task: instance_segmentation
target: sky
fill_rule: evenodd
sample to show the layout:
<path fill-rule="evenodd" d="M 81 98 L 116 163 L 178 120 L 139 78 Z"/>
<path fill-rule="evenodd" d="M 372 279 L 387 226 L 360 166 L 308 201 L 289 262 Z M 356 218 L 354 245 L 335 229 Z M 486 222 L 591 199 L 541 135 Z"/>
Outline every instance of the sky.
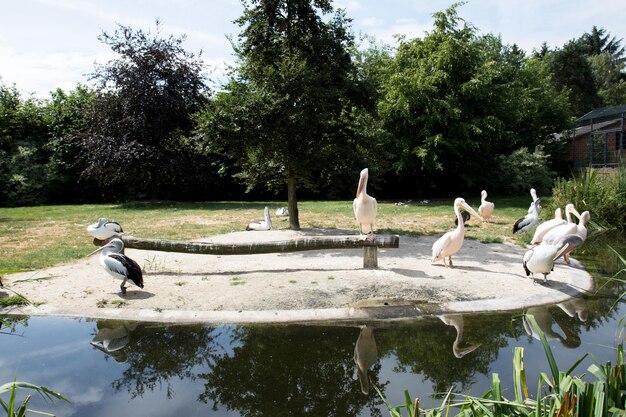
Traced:
<path fill-rule="evenodd" d="M 186 36 L 183 46 L 186 51 L 197 54 L 201 51 L 210 86 L 216 88 L 224 78 L 224 67 L 235 62 L 228 36 L 236 38 L 241 28 L 232 22 L 243 13 L 241 0 L 0 0 L 0 80 L 6 85 L 15 85 L 23 95 L 47 99 L 54 89 L 73 90 L 79 84 L 92 85 L 88 75 L 94 71 L 95 63 L 103 64 L 117 56 L 97 38 L 104 32 L 112 33 L 118 24 L 154 32 L 156 18 L 161 21 L 162 35 Z M 470 0 L 456 10 L 460 17 L 477 28 L 478 33 L 499 35 L 505 44 L 516 44 L 529 53 L 546 41 L 549 47 L 560 47 L 569 40 L 579 37 L 594 26 L 604 28 L 618 39 L 626 37 L 626 0 Z M 353 19 L 351 30 L 357 35 L 363 33 L 374 37 L 378 42 L 395 45 L 395 33 L 409 38 L 422 37 L 432 29 L 433 13 L 446 10 L 455 0 L 333 0 L 333 7 L 345 9 L 348 18 Z"/>

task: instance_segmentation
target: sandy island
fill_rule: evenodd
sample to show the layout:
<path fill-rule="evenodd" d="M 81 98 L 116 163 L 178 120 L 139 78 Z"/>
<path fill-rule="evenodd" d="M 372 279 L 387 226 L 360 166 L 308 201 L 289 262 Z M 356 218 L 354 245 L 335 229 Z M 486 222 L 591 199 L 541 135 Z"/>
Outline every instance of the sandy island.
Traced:
<path fill-rule="evenodd" d="M 363 249 L 330 250 L 254 255 L 196 255 L 127 249 L 126 254 L 143 266 L 145 289 L 130 286 L 126 295 L 116 294 L 120 281 L 112 278 L 101 268 L 97 255 L 76 262 L 41 270 L 9 275 L 3 278 L 6 288 L 0 290 L 0 296 L 10 295 L 12 290 L 26 297 L 34 305 L 3 309 L 2 314 L 48 315 L 171 322 L 242 323 L 335 320 L 370 320 L 410 318 L 426 314 L 475 312 L 522 309 L 537 305 L 558 303 L 593 290 L 593 279 L 574 259 L 570 266 L 558 260 L 546 286 L 541 285 L 542 275 L 535 275 L 535 283 L 525 275 L 522 265 L 523 248 L 509 244 L 485 244 L 468 239 L 454 260 L 455 268 L 445 268 L 441 262 L 431 266 L 430 251 L 436 236 L 400 237 L 400 248 L 378 250 L 379 269 L 363 270 Z M 277 230 L 258 232 L 236 232 L 204 239 L 209 242 L 281 241 L 298 236 L 355 234 L 345 230 L 308 229 L 303 231 Z"/>

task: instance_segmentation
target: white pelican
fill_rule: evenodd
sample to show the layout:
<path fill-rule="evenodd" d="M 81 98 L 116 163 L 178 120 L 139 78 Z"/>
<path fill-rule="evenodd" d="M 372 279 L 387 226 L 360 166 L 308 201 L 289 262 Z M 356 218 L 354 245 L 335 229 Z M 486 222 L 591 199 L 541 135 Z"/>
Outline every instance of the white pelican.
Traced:
<path fill-rule="evenodd" d="M 456 337 L 453 343 L 453 353 L 456 358 L 461 358 L 478 348 L 481 344 L 477 344 L 471 345 L 465 348 L 460 348 L 460 344 L 463 336 L 464 322 L 463 315 L 459 314 L 450 314 L 446 315 L 440 315 L 439 317 L 441 321 L 445 324 L 449 326 L 453 326 L 456 331 Z"/>
<path fill-rule="evenodd" d="M 535 209 L 533 208 L 535 203 L 538 199 L 538 197 L 535 189 L 533 188 L 530 189 L 530 194 L 532 198 L 532 201 L 528 209 L 528 211 L 529 215 Z M 540 205 L 539 207 L 541 208 Z"/>
<path fill-rule="evenodd" d="M 541 243 L 545 234 L 552 229 L 561 225 L 566 224 L 566 221 L 562 217 L 561 209 L 559 206 L 555 211 L 554 219 L 549 220 L 542 223 L 538 226 L 532 239 L 530 243 L 535 244 Z"/>
<path fill-rule="evenodd" d="M 464 240 L 464 226 L 460 211 L 460 207 L 464 209 L 482 220 L 481 216 L 472 208 L 467 204 L 463 198 L 456 198 L 454 202 L 454 211 L 458 220 L 458 224 L 455 230 L 446 233 L 435 242 L 432 247 L 432 264 L 439 260 L 443 260 L 444 266 L 448 267 L 452 267 L 452 255 L 456 254 L 462 247 Z M 449 258 L 449 265 L 446 265 L 445 257 Z"/>
<path fill-rule="evenodd" d="M 580 219 L 580 215 L 575 208 L 573 204 L 566 204 L 565 211 L 567 222 L 550 230 L 544 235 L 541 244 L 554 244 L 563 236 L 576 233 L 578 229 L 576 223 L 572 223 L 572 214 L 573 214 Z"/>
<path fill-rule="evenodd" d="M 361 388 L 362 393 L 367 395 L 369 392 L 369 383 L 367 375 L 368 369 L 377 361 L 378 357 L 377 347 L 374 336 L 372 326 L 363 325 L 356 343 L 354 353 L 354 361 L 356 365 L 356 369 Z"/>
<path fill-rule="evenodd" d="M 567 248 L 567 242 L 561 242 L 560 246 L 552 245 L 541 245 L 535 246 L 527 251 L 524 255 L 523 260 L 523 267 L 527 276 L 531 275 L 534 279 L 534 273 L 540 273 L 544 275 L 544 283 L 547 283 L 547 277 L 553 270 L 554 266 L 554 262 L 558 257 L 562 255 L 562 251 Z"/>
<path fill-rule="evenodd" d="M 538 223 L 539 214 L 540 208 L 540 200 L 538 199 L 534 201 L 533 206 L 534 210 L 516 221 L 512 229 L 513 233 L 522 233 L 528 231 Z"/>
<path fill-rule="evenodd" d="M 478 213 L 483 217 L 483 223 L 489 222 L 494 210 L 495 206 L 493 202 L 486 201 L 487 195 L 486 190 L 481 190 L 481 205 L 479 206 Z"/>
<path fill-rule="evenodd" d="M 285 207 L 281 207 L 277 209 L 275 214 L 276 214 L 277 217 L 287 217 L 288 215 L 288 209 Z"/>
<path fill-rule="evenodd" d="M 126 289 L 125 285 L 128 279 L 140 288 L 144 288 L 142 271 L 139 265 L 132 259 L 122 253 L 124 246 L 122 239 L 114 238 L 110 242 L 91 253 L 93 254 L 101 250 L 100 259 L 100 263 L 105 270 L 112 276 L 122 280 L 120 288 L 122 294 L 126 294 Z"/>
<path fill-rule="evenodd" d="M 269 212 L 269 207 L 266 206 L 264 209 L 264 220 L 260 220 L 254 221 L 248 224 L 246 228 L 247 231 L 252 231 L 256 230 L 260 231 L 271 230 L 272 228 L 272 224 Z"/>
<path fill-rule="evenodd" d="M 586 224 L 590 221 L 590 214 L 587 210 L 580 215 L 578 226 L 577 224 L 576 228 L 576 232 L 572 234 L 568 234 L 560 237 L 556 244 L 557 246 L 564 245 L 568 245 L 562 252 L 559 256 L 563 256 L 566 263 L 569 264 L 569 254 L 574 250 L 580 247 L 584 242 L 586 240 L 587 234 Z"/>
<path fill-rule="evenodd" d="M 373 234 L 377 211 L 377 200 L 367 194 L 368 168 L 364 168 L 360 173 L 360 177 L 356 194 L 356 197 L 353 202 L 353 208 L 357 224 L 359 225 L 361 234 Z"/>
<path fill-rule="evenodd" d="M 87 228 L 88 233 L 100 240 L 105 240 L 117 235 L 123 233 L 122 228 L 118 222 L 109 221 L 105 218 L 100 218 L 98 222 L 90 225 Z"/>
<path fill-rule="evenodd" d="M 574 250 L 581 246 L 585 241 L 577 234 L 568 234 L 560 238 L 554 246 L 563 247 L 563 248 L 558 254 L 555 258 L 555 260 L 562 256 L 567 264 L 571 263 L 569 262 L 569 254 Z"/>

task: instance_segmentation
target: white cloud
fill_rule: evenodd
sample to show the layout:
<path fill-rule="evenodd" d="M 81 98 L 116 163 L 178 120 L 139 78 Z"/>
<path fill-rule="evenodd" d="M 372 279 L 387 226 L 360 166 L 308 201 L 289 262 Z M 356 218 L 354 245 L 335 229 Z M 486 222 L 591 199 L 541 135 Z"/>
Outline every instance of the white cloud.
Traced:
<path fill-rule="evenodd" d="M 75 88 L 78 83 L 88 84 L 88 74 L 94 71 L 94 62 L 104 63 L 114 57 L 113 53 L 97 53 L 93 54 L 71 53 L 20 52 L 10 48 L 0 47 L 0 74 L 4 83 L 8 85 L 14 84 L 23 92 L 27 94 L 34 93 L 36 97 L 47 98 L 50 91 L 61 88 L 67 91 Z"/>
<path fill-rule="evenodd" d="M 382 26 L 385 22 L 385 20 L 381 18 L 373 17 L 366 17 L 358 20 L 361 27 L 368 28 Z"/>

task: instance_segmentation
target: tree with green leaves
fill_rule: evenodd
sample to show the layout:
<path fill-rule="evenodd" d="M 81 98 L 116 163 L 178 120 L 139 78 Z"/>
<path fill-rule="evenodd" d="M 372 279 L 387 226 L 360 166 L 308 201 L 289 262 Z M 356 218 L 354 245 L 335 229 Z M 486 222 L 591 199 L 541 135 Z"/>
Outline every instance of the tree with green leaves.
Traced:
<path fill-rule="evenodd" d="M 434 14 L 434 29 L 423 38 L 402 39 L 383 79 L 382 96 L 378 103 L 378 113 L 390 135 L 388 145 L 396 156 L 395 169 L 399 176 L 411 176 L 414 182 L 413 188 L 419 193 L 448 194 L 496 186 L 499 169 L 497 155 L 509 155 L 521 147 L 533 148 L 543 142 L 549 134 L 567 127 L 568 120 L 565 96 L 555 91 L 550 82 L 550 74 L 540 62 L 526 59 L 523 51 L 515 46 L 503 46 L 500 38 L 492 35 L 478 36 L 475 28 L 461 19 L 456 10 L 459 4 L 455 4 L 445 11 Z M 498 192 L 508 192 L 505 187 Z"/>
<path fill-rule="evenodd" d="M 606 29 L 593 26 L 591 32 L 585 34 L 580 38 L 580 42 L 586 47 L 586 52 L 589 56 L 600 55 L 605 53 L 610 55 L 616 62 L 624 62 L 625 47 L 621 45 L 622 39 L 616 39 L 615 35 L 611 38 L 611 34 L 606 32 Z"/>
<path fill-rule="evenodd" d="M 289 223 L 292 229 L 300 229 L 296 189 L 303 187 L 314 189 L 334 178 L 337 172 L 360 171 L 357 140 L 354 128 L 354 110 L 368 97 L 357 86 L 351 52 L 354 43 L 353 36 L 348 31 L 349 20 L 340 12 L 333 12 L 330 0 L 252 0 L 244 3 L 244 13 L 236 22 L 242 29 L 237 42 L 232 42 L 239 61 L 224 92 L 218 94 L 201 119 L 200 134 L 206 139 L 210 149 L 221 154 L 240 169 L 236 175 L 248 185 L 249 189 L 262 186 L 276 191 L 287 188 Z M 333 16 L 329 21 L 323 21 L 320 14 Z"/>
<path fill-rule="evenodd" d="M 156 34 L 120 25 L 111 33 L 104 32 L 99 39 L 119 56 L 105 64 L 97 65 L 92 77 L 96 82 L 97 93 L 89 117 L 89 125 L 84 129 L 77 131 L 75 136 L 81 144 L 83 161 L 85 165 L 84 176 L 96 179 L 101 187 L 117 198 L 168 198 L 180 187 L 189 181 L 189 168 L 193 167 L 193 152 L 188 144 L 188 135 L 194 127 L 192 115 L 205 103 L 208 91 L 203 74 L 203 65 L 199 57 L 184 50 L 182 44 L 185 37 L 160 37 L 160 22 L 156 21 Z"/>

